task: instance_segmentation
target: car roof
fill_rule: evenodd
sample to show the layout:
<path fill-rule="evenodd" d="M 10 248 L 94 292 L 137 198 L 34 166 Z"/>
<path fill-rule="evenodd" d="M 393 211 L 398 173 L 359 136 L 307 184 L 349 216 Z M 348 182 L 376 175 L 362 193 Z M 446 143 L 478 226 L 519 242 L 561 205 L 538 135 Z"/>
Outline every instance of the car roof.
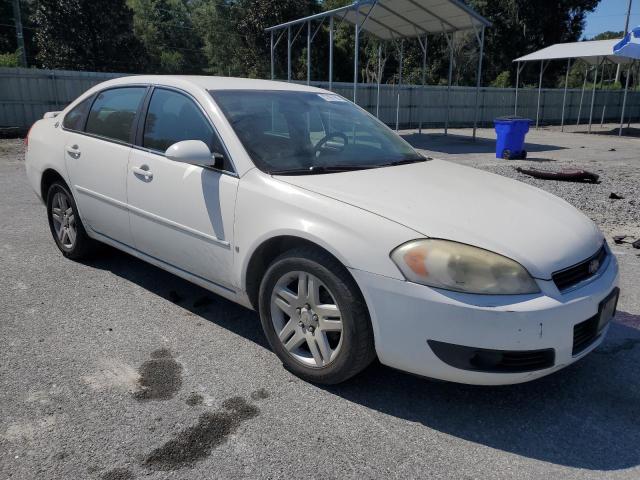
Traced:
<path fill-rule="evenodd" d="M 327 92 L 325 90 L 305 85 L 281 81 L 277 81 L 231 77 L 174 75 L 140 75 L 138 76 L 132 76 L 120 77 L 103 83 L 101 86 L 110 86 L 146 83 L 160 85 L 180 87 L 193 86 L 208 90 L 260 90 L 303 91 L 319 93 Z"/>

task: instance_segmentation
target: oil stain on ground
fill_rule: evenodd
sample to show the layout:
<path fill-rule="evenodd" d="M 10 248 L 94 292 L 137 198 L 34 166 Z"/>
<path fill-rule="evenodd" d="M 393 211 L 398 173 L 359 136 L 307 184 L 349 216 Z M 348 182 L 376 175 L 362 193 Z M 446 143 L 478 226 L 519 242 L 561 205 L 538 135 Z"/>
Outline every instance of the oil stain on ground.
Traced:
<path fill-rule="evenodd" d="M 212 450 L 225 442 L 238 428 L 244 422 L 259 415 L 259 409 L 255 406 L 248 403 L 241 397 L 234 397 L 224 401 L 222 411 L 204 413 L 199 418 L 198 423 L 181 431 L 176 437 L 150 453 L 143 462 L 144 466 L 151 469 L 168 471 L 186 467 L 209 456 Z"/>
<path fill-rule="evenodd" d="M 182 386 L 182 367 L 173 357 L 171 353 L 168 349 L 162 348 L 151 353 L 152 358 L 141 365 L 138 371 L 140 377 L 138 382 L 140 389 L 134 393 L 134 397 L 140 401 L 157 400 L 166 400 L 171 398 L 179 391 Z"/>
<path fill-rule="evenodd" d="M 262 388 L 259 389 L 251 393 L 251 398 L 254 400 L 261 400 L 265 399 L 269 397 L 269 393 L 266 389 Z"/>
<path fill-rule="evenodd" d="M 185 403 L 189 406 L 195 406 L 203 404 L 204 398 L 202 395 L 195 392 L 192 392 L 187 398 Z"/>
<path fill-rule="evenodd" d="M 115 468 L 106 472 L 101 476 L 101 480 L 132 480 L 135 478 L 132 472 L 125 468 Z"/>

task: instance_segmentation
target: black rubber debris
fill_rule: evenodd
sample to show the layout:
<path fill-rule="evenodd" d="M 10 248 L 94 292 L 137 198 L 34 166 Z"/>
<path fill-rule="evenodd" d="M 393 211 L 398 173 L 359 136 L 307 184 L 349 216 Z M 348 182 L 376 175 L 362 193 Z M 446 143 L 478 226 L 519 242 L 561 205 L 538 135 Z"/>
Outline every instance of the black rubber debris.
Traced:
<path fill-rule="evenodd" d="M 609 199 L 620 200 L 620 199 L 624 199 L 625 197 L 618 194 L 614 192 L 611 192 L 609 196 Z"/>
<path fill-rule="evenodd" d="M 632 247 L 636 249 L 640 249 L 640 239 L 637 240 L 632 243 Z"/>
<path fill-rule="evenodd" d="M 516 170 L 521 173 L 540 179 L 585 183 L 599 183 L 599 176 L 596 174 L 585 170 L 577 169 L 562 169 L 558 171 L 537 169 L 535 168 L 527 168 L 517 167 Z"/>
<path fill-rule="evenodd" d="M 625 241 L 624 241 L 627 237 L 627 235 L 619 235 L 613 237 L 614 243 L 619 245 L 625 243 Z"/>

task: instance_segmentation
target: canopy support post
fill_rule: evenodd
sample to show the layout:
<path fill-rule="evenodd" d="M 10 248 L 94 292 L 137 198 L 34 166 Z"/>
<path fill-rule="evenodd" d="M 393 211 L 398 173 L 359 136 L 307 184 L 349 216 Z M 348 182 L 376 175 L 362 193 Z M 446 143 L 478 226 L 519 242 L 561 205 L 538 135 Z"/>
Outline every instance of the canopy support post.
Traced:
<path fill-rule="evenodd" d="M 481 83 L 482 69 L 484 49 L 485 31 L 485 27 L 483 26 L 481 31 L 480 40 L 480 48 L 478 64 L 477 73 L 477 79 L 475 101 L 474 125 L 473 130 L 473 139 L 475 142 L 476 137 L 478 121 L 479 103 L 479 99 Z"/>
<path fill-rule="evenodd" d="M 567 59 L 567 69 L 565 77 L 565 81 L 563 97 L 562 111 L 561 120 L 561 132 L 564 132 L 566 102 L 568 87 L 568 82 L 571 65 L 571 59 Z"/>
<path fill-rule="evenodd" d="M 521 66 L 520 63 L 522 62 L 517 62 L 516 80 L 515 89 L 514 115 L 515 116 L 517 116 L 518 112 L 518 103 L 519 83 L 520 75 L 526 64 L 527 63 L 523 63 Z"/>
<path fill-rule="evenodd" d="M 450 97 L 451 91 L 453 70 L 454 54 L 454 34 L 452 31 L 450 40 L 446 33 L 445 34 L 449 48 L 449 68 L 448 73 L 447 96 L 447 103 L 445 124 L 444 133 L 446 135 L 448 135 L 448 131 L 450 114 Z"/>
<path fill-rule="evenodd" d="M 397 96 L 396 109 L 396 129 L 395 127 L 396 133 L 399 129 L 399 118 L 400 102 L 402 82 L 403 64 L 403 40 L 400 41 L 399 64 L 399 76 Z"/>
<path fill-rule="evenodd" d="M 333 84 L 333 48 L 334 38 L 333 40 L 334 32 L 334 19 L 331 15 L 329 25 L 329 90 L 333 91 L 332 90 Z"/>
<path fill-rule="evenodd" d="M 592 90 L 592 94 L 589 120 L 588 133 L 590 134 L 592 130 L 593 110 L 594 112 L 595 100 L 596 91 L 598 76 L 598 70 L 600 63 L 599 61 L 596 65 L 595 69 L 593 86 Z"/>
<path fill-rule="evenodd" d="M 378 64 L 377 87 L 376 110 L 376 118 L 380 119 L 379 118 L 380 100 L 380 91 L 382 72 L 381 56 L 382 54 L 382 44 L 380 41 L 378 44 Z"/>
<path fill-rule="evenodd" d="M 421 81 L 422 85 L 420 98 L 419 113 L 419 134 L 423 133 L 422 132 L 423 120 L 423 111 L 425 96 L 426 75 L 427 57 L 428 39 L 428 35 L 425 34 L 424 41 L 424 45 L 418 36 L 418 40 L 422 49 L 423 54 L 422 59 L 422 64 Z"/>
<path fill-rule="evenodd" d="M 271 80 L 274 80 L 275 69 L 274 68 L 274 33 L 273 29 L 270 33 L 270 70 Z"/>
<path fill-rule="evenodd" d="M 310 85 L 311 71 L 311 21 L 307 21 L 307 85 Z"/>
<path fill-rule="evenodd" d="M 539 82 L 538 89 L 537 105 L 536 116 L 536 129 L 538 129 L 539 128 L 540 116 L 541 96 L 542 92 L 542 84 L 544 69 L 544 60 L 542 60 L 540 66 Z"/>
<path fill-rule="evenodd" d="M 289 26 L 287 30 L 287 41 L 288 45 L 287 46 L 287 81 L 291 83 L 291 51 L 292 47 L 291 42 L 291 27 Z"/>
<path fill-rule="evenodd" d="M 585 68 L 585 74 L 582 88 L 580 102 L 578 116 L 576 126 L 580 126 L 581 115 L 583 103 L 587 80 L 589 67 L 588 68 L 588 64 Z"/>
<path fill-rule="evenodd" d="M 630 64 L 627 70 L 627 74 L 625 84 L 625 88 L 624 92 L 622 110 L 620 123 L 619 136 L 622 136 L 624 121 L 627 98 L 631 68 L 632 64 Z"/>
<path fill-rule="evenodd" d="M 600 127 L 602 128 L 604 123 L 604 119 L 606 110 L 607 102 L 609 97 L 610 89 L 605 90 L 605 96 L 604 101 L 601 118 L 601 122 Z M 601 82 L 601 90 L 603 87 L 605 70 L 603 65 L 602 79 Z"/>
<path fill-rule="evenodd" d="M 359 4 L 356 4 L 355 15 L 355 27 L 354 50 L 354 69 L 353 92 L 353 102 L 357 105 L 357 91 L 358 77 L 359 45 L 360 23 L 359 15 L 360 16 L 359 8 Z"/>

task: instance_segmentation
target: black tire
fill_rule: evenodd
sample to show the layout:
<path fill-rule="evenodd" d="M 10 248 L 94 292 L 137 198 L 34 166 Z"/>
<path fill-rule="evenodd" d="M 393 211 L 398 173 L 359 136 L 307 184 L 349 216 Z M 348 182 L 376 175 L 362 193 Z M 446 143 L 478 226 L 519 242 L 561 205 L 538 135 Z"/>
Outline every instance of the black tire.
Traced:
<path fill-rule="evenodd" d="M 259 297 L 259 307 L 261 322 L 266 336 L 273 350 L 283 363 L 286 368 L 299 377 L 307 381 L 320 384 L 336 384 L 344 381 L 359 373 L 375 359 L 375 353 L 373 332 L 367 307 L 355 282 L 344 266 L 328 253 L 314 247 L 302 247 L 286 252 L 273 261 L 267 270 L 261 282 Z M 311 367 L 298 360 L 287 351 L 276 332 L 271 314 L 271 300 L 273 291 L 279 279 L 288 273 L 300 271 L 311 274 L 318 278 L 330 291 L 340 309 L 342 324 L 342 344 L 336 357 L 329 364 L 319 367 Z"/>
<path fill-rule="evenodd" d="M 502 158 L 506 160 L 510 160 L 511 158 L 511 151 L 508 149 L 504 149 L 502 153 Z"/>
<path fill-rule="evenodd" d="M 523 150 L 521 153 L 521 159 L 526 160 L 528 154 L 526 150 Z"/>
<path fill-rule="evenodd" d="M 80 260 L 88 258 L 97 251 L 97 242 L 92 239 L 88 236 L 80 218 L 75 201 L 67 186 L 63 183 L 58 181 L 53 183 L 48 190 L 46 203 L 48 220 L 51 233 L 57 246 L 65 257 L 74 260 Z M 61 194 L 65 195 L 72 210 L 76 232 L 75 240 L 71 246 L 63 244 L 56 232 L 53 215 L 53 205 L 55 194 Z"/>

